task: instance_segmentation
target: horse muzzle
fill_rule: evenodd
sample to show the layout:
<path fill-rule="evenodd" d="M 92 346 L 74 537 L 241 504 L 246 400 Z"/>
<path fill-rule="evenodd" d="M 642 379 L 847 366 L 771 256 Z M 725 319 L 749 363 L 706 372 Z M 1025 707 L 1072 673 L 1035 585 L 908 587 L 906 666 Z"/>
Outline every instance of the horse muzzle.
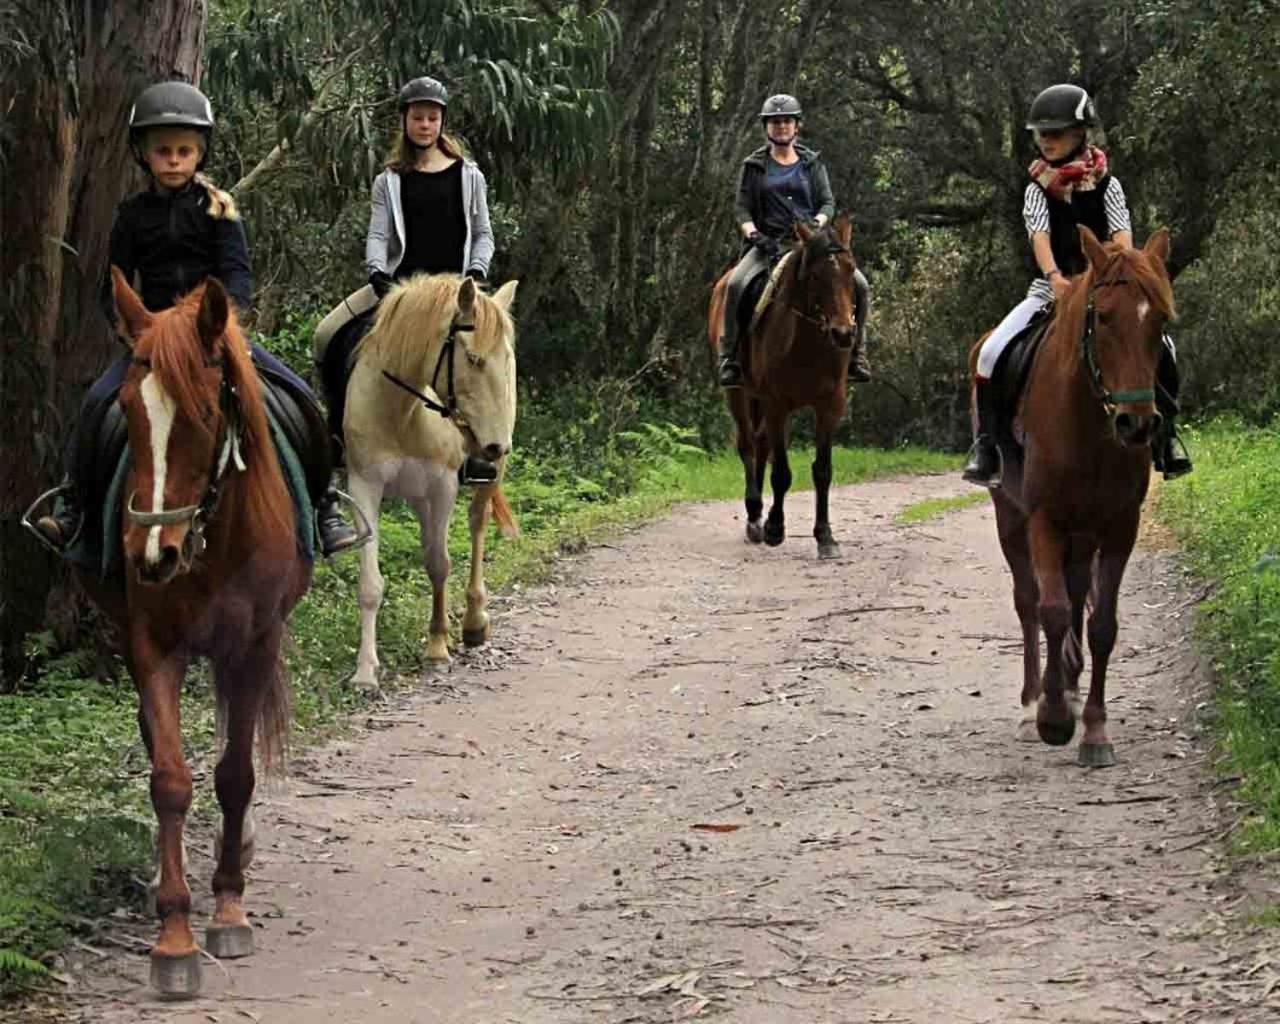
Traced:
<path fill-rule="evenodd" d="M 831 327 L 831 338 L 836 347 L 843 350 L 852 348 L 854 344 L 857 329 L 853 326 L 845 327 Z"/>
<path fill-rule="evenodd" d="M 1149 414 L 1126 410 L 1114 412 L 1112 419 L 1112 424 L 1117 440 L 1126 447 L 1142 447 L 1150 444 L 1162 424 L 1162 417 L 1157 411 Z"/>

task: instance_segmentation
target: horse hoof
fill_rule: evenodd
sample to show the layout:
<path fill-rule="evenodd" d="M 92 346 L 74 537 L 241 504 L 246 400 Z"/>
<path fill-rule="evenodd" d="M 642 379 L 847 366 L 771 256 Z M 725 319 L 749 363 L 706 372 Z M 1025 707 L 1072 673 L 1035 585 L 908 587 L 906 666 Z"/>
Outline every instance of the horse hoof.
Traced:
<path fill-rule="evenodd" d="M 194 998 L 200 991 L 202 979 L 200 955 L 199 951 L 181 956 L 169 956 L 151 953 L 150 979 L 152 987 L 163 996 L 172 999 L 185 999 Z"/>
<path fill-rule="evenodd" d="M 246 957 L 254 952 L 254 938 L 252 926 L 246 925 L 223 926 L 211 925 L 206 929 L 205 950 L 219 959 L 232 959 Z"/>
<path fill-rule="evenodd" d="M 781 525 L 775 526 L 771 523 L 766 523 L 764 530 L 764 541 L 769 546 L 779 546 L 785 539 L 785 527 Z"/>
<path fill-rule="evenodd" d="M 747 539 L 750 543 L 757 544 L 761 543 L 764 538 L 763 527 L 759 521 L 749 521 L 746 527 L 746 535 Z"/>
<path fill-rule="evenodd" d="M 471 647 L 483 646 L 490 638 L 490 625 L 486 623 L 483 627 L 468 629 L 464 628 L 462 636 L 464 645 Z"/>
<path fill-rule="evenodd" d="M 1016 731 L 1016 741 L 1024 743 L 1040 743 L 1040 738 L 1036 721 L 1034 717 L 1026 717 L 1019 724 Z"/>
<path fill-rule="evenodd" d="M 841 555 L 840 547 L 835 541 L 824 543 L 819 543 L 818 548 L 818 556 L 820 560 L 832 560 L 839 559 Z"/>
<path fill-rule="evenodd" d="M 1116 762 L 1112 743 L 1086 743 L 1082 742 L 1078 749 L 1078 764 L 1083 767 L 1094 768 L 1104 768 L 1114 766 Z"/>
<path fill-rule="evenodd" d="M 1070 717 L 1063 721 L 1048 721 L 1038 718 L 1036 724 L 1039 737 L 1044 743 L 1055 746 L 1063 746 L 1069 743 L 1074 735 L 1075 727 L 1075 719 Z"/>

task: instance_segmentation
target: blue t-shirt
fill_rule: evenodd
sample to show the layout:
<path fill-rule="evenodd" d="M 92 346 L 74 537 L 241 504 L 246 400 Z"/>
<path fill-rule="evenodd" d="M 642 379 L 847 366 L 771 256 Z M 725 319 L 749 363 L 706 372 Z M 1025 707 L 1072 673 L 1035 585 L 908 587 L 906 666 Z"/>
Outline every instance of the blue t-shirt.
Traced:
<path fill-rule="evenodd" d="M 796 219 L 811 219 L 816 216 L 817 206 L 811 180 L 804 162 L 799 160 L 790 165 L 779 164 L 770 155 L 767 159 L 767 168 L 765 184 L 765 223 L 757 226 L 766 234 L 774 238 L 790 237 Z"/>

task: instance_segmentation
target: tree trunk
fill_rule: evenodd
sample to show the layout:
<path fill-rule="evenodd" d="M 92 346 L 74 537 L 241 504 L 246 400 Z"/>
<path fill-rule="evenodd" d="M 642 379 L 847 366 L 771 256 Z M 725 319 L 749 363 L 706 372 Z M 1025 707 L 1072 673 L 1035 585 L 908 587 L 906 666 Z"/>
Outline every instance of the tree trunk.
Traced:
<path fill-rule="evenodd" d="M 207 17 L 205 0 L 118 0 L 94 4 L 22 0 L 18 8 L 19 26 L 33 48 L 12 76 L 20 88 L 2 87 L 0 104 L 11 141 L 0 191 L 0 280 L 6 282 L 0 350 L 0 444 L 0 673 L 9 678 L 21 667 L 22 638 L 41 622 L 50 590 L 58 579 L 57 567 L 22 532 L 17 519 L 38 490 L 60 476 L 60 453 L 84 390 L 114 354 L 115 344 L 98 309 L 97 298 L 115 206 L 137 181 L 127 141 L 127 115 L 138 92 L 153 81 L 172 78 L 197 79 Z"/>

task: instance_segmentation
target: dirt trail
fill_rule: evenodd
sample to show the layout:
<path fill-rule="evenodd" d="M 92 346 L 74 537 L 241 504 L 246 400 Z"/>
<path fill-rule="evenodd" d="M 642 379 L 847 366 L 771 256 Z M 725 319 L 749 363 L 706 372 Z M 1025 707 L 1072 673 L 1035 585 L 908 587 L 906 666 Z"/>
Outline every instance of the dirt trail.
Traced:
<path fill-rule="evenodd" d="M 1127 578 L 1110 700 L 1119 766 L 1092 774 L 1075 767 L 1074 751 L 1015 743 L 1020 664 L 1009 586 L 986 505 L 912 527 L 894 524 L 893 512 L 916 500 L 964 492 L 957 480 L 933 476 L 842 488 L 831 499 L 843 562 L 815 561 L 809 494 L 791 502 L 791 539 L 776 551 L 744 545 L 736 503 L 695 505 L 564 565 L 559 581 L 501 604 L 492 647 L 425 682 L 421 695 L 370 717 L 368 734 L 309 755 L 259 807 L 259 857 L 249 885 L 260 951 L 249 960 L 206 965 L 204 997 L 192 1004 L 161 1004 L 147 992 L 145 951 L 118 952 L 130 933 L 151 940 L 151 924 L 121 919 L 100 959 L 86 952 L 70 969 L 83 1021 L 302 1024 L 657 1022 L 693 1018 L 765 1023 L 1273 1021 L 1280 1017 L 1280 952 L 1274 938 L 1244 923 L 1242 878 L 1221 874 L 1216 859 L 1227 826 L 1224 787 L 1215 787 L 1196 709 L 1206 689 L 1188 640 L 1193 598 L 1168 554 L 1140 552 Z M 193 856 L 192 890 L 208 889 L 209 863 Z"/>

